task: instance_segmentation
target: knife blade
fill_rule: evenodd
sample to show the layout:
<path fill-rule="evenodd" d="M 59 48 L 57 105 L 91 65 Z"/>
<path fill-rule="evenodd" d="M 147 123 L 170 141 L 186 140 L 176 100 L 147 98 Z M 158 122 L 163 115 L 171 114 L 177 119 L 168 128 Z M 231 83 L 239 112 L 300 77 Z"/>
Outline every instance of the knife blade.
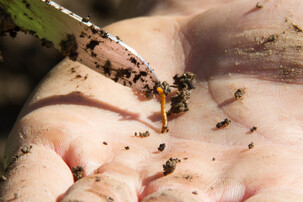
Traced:
<path fill-rule="evenodd" d="M 66 56 L 73 60 L 81 63 L 118 83 L 143 92 L 150 96 L 156 92 L 156 87 L 163 86 L 153 70 L 145 60 L 132 48 L 123 42 L 117 37 L 114 36 L 83 18 L 68 10 L 53 1 L 43 0 L 0 0 L 0 6 L 5 9 L 8 14 L 10 14 L 13 22 L 24 31 L 26 31 L 38 37 L 47 46 L 53 46 Z"/>

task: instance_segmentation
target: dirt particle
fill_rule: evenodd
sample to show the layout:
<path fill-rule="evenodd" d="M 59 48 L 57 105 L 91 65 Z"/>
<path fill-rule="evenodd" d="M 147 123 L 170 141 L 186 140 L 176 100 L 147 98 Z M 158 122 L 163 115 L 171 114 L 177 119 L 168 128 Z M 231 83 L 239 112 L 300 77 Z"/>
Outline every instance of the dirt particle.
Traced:
<path fill-rule="evenodd" d="M 193 195 L 197 195 L 199 193 L 197 191 L 193 191 L 192 193 Z"/>
<path fill-rule="evenodd" d="M 174 81 L 173 86 L 171 87 L 175 87 L 179 89 L 177 90 L 181 90 L 185 89 L 190 90 L 195 89 L 195 85 L 194 87 L 196 81 L 195 80 L 196 75 L 190 72 L 187 72 L 182 75 L 177 74 L 173 77 Z"/>
<path fill-rule="evenodd" d="M 238 100 L 243 97 L 245 93 L 245 89 L 243 88 L 239 88 L 241 89 L 237 89 L 237 90 L 234 94 L 235 99 Z"/>
<path fill-rule="evenodd" d="M 258 2 L 257 1 L 256 8 L 263 8 L 263 5 Z"/>
<path fill-rule="evenodd" d="M 296 50 L 299 50 L 297 51 L 301 50 L 302 46 L 298 46 L 300 45 L 296 46 Z"/>
<path fill-rule="evenodd" d="M 217 123 L 216 126 L 218 129 L 224 128 L 230 124 L 231 122 L 232 121 L 227 118 L 225 118 L 224 121 Z"/>
<path fill-rule="evenodd" d="M 257 130 L 257 127 L 256 126 L 252 126 L 254 127 L 250 128 L 250 132 L 252 133 Z"/>
<path fill-rule="evenodd" d="M 292 26 L 296 32 L 302 32 L 303 31 L 302 28 L 301 28 L 297 25 L 293 23 L 291 23 Z"/>
<path fill-rule="evenodd" d="M 159 145 L 158 150 L 159 151 L 163 151 L 164 150 L 166 146 L 165 143 L 163 143 Z"/>
<path fill-rule="evenodd" d="M 82 76 L 78 74 L 77 76 L 76 74 L 76 78 L 81 78 Z"/>
<path fill-rule="evenodd" d="M 18 149 L 18 152 L 13 156 L 11 161 L 7 169 L 13 165 L 13 163 L 17 161 L 21 156 L 26 154 L 30 152 L 32 148 L 32 145 L 26 145 L 22 147 L 21 147 L 19 151 Z"/>
<path fill-rule="evenodd" d="M 13 38 L 16 37 L 17 34 L 21 29 L 13 23 L 13 20 L 12 20 L 10 15 L 6 13 L 6 11 L 2 8 L 0 8 L 0 14 L 1 12 L 0 19 L 0 36 L 6 36 L 6 32 L 7 33 Z"/>
<path fill-rule="evenodd" d="M 123 147 L 126 149 L 124 150 L 129 150 L 131 148 L 128 146 Z"/>
<path fill-rule="evenodd" d="M 89 22 L 91 16 L 89 14 L 87 17 L 83 17 L 82 20 L 82 22 L 86 23 Z"/>
<path fill-rule="evenodd" d="M 213 156 L 212 161 L 215 161 L 217 159 L 214 157 Z"/>
<path fill-rule="evenodd" d="M 190 91 L 195 88 L 194 83 L 195 85 L 195 74 L 194 74 L 190 72 L 187 72 L 182 75 L 177 74 L 173 77 L 174 81 L 174 85 L 170 86 L 179 89 L 176 93 L 176 95 L 171 97 L 171 107 L 167 113 L 168 116 L 172 114 L 177 114 L 188 111 L 189 110 L 188 105 L 188 101 L 190 98 L 191 93 Z"/>
<path fill-rule="evenodd" d="M 104 141 L 103 143 L 104 145 L 108 145 L 108 143 Z"/>
<path fill-rule="evenodd" d="M 194 177 L 190 175 L 187 175 L 183 176 L 183 178 L 189 181 L 191 181 L 193 178 Z"/>
<path fill-rule="evenodd" d="M 14 193 L 14 199 L 15 199 L 19 198 L 19 194 L 18 193 Z"/>
<path fill-rule="evenodd" d="M 263 44 L 267 43 L 274 42 L 278 39 L 278 35 L 277 34 L 273 34 L 271 35 L 265 39 L 265 42 L 264 40 Z"/>
<path fill-rule="evenodd" d="M 135 136 L 143 138 L 146 137 L 150 136 L 150 135 L 149 131 L 145 131 L 147 132 L 141 132 L 143 133 L 139 132 L 139 135 L 136 131 Z"/>
<path fill-rule="evenodd" d="M 168 83 L 165 81 L 163 81 L 162 84 L 162 88 L 165 95 L 167 95 L 170 91 L 171 93 L 171 90 Z"/>
<path fill-rule="evenodd" d="M 171 99 L 171 107 L 168 111 L 167 114 L 168 116 L 173 114 L 177 114 L 188 111 L 189 109 L 188 105 L 188 101 L 190 98 L 191 92 L 189 90 L 185 89 L 184 90 L 178 91 L 177 91 L 176 95 L 172 96 Z"/>
<path fill-rule="evenodd" d="M 74 35 L 68 34 L 67 35 L 67 39 L 60 42 L 61 52 L 62 52 L 64 56 L 68 56 L 71 60 L 75 61 L 77 59 L 78 55 L 77 49 L 78 47 L 76 39 Z"/>
<path fill-rule="evenodd" d="M 135 65 L 137 65 L 138 64 L 137 60 L 133 57 L 131 57 L 130 56 L 129 61 Z"/>
<path fill-rule="evenodd" d="M 183 160 L 188 160 L 188 157 L 184 157 Z"/>
<path fill-rule="evenodd" d="M 30 152 L 32 148 L 32 145 L 28 145 L 21 147 L 21 150 L 19 150 L 23 153 L 21 154 L 26 154 Z"/>
<path fill-rule="evenodd" d="M 112 80 L 116 82 L 118 82 L 119 79 L 123 79 L 124 77 L 128 79 L 129 77 L 130 79 L 131 73 L 131 68 L 126 69 L 120 68 L 116 70 L 116 74 L 114 78 Z"/>
<path fill-rule="evenodd" d="M 30 9 L 30 5 L 26 0 L 22 0 L 22 3 L 24 3 L 26 8 L 29 9 Z"/>
<path fill-rule="evenodd" d="M 107 196 L 107 198 L 108 202 L 114 202 L 114 199 L 111 197 Z"/>
<path fill-rule="evenodd" d="M 164 170 L 163 174 L 166 175 L 173 173 L 176 167 L 176 164 L 180 162 L 181 162 L 178 158 L 172 159 L 174 158 L 170 158 L 170 159 L 166 161 L 166 162 L 163 166 L 163 170 Z"/>
<path fill-rule="evenodd" d="M 254 143 L 252 141 L 248 146 L 249 149 L 252 149 L 254 147 Z"/>
<path fill-rule="evenodd" d="M 83 176 L 83 171 L 84 173 L 83 168 L 82 166 L 78 166 L 76 167 L 72 167 L 72 172 L 74 179 L 74 181 L 76 181 L 82 178 Z"/>
<path fill-rule="evenodd" d="M 108 33 L 106 31 L 102 30 L 100 30 L 99 33 L 102 38 L 107 39 L 108 37 Z"/>
<path fill-rule="evenodd" d="M 104 71 L 104 74 L 108 76 L 110 76 L 111 72 L 111 63 L 108 59 L 102 67 Z"/>
<path fill-rule="evenodd" d="M 99 45 L 99 41 L 95 40 L 91 40 L 86 46 L 87 50 L 88 49 L 94 50 L 95 46 Z"/>
<path fill-rule="evenodd" d="M 100 176 L 96 176 L 95 180 L 96 182 L 100 182 L 101 180 Z"/>
<path fill-rule="evenodd" d="M 135 75 L 133 79 L 133 83 L 135 83 L 142 77 L 146 77 L 147 76 L 147 72 L 143 71 L 140 71 L 139 74 Z"/>
<path fill-rule="evenodd" d="M 45 38 L 42 38 L 41 41 L 42 46 L 48 48 L 52 48 L 54 46 L 53 42 L 50 41 Z"/>

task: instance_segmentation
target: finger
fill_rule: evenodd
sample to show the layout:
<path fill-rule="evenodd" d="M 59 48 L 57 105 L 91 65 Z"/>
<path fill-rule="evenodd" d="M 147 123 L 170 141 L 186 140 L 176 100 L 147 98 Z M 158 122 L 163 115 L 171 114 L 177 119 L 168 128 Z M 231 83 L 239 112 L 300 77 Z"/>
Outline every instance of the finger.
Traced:
<path fill-rule="evenodd" d="M 31 144 L 22 146 L 16 153 L 10 162 L 8 170 L 5 175 L 6 179 L 1 185 L 1 201 L 56 201 L 57 197 L 65 191 L 73 182 L 73 177 L 69 168 L 62 159 L 62 158 L 53 151 L 41 146 Z"/>
<path fill-rule="evenodd" d="M 94 174 L 96 175 L 87 176 L 73 184 L 64 195 L 61 200 L 64 202 L 76 200 L 85 201 L 123 201 L 128 202 L 137 201 L 137 194 L 134 184 L 129 181 L 124 177 L 118 177 L 120 176 L 113 177 L 109 175 Z"/>
<path fill-rule="evenodd" d="M 256 202 L 260 201 L 267 202 L 273 201 L 278 202 L 288 201 L 299 202 L 303 200 L 303 199 L 302 195 L 300 195 L 293 193 L 290 190 L 289 192 L 285 191 L 268 191 L 266 192 L 257 194 L 245 201 L 248 202 Z"/>
<path fill-rule="evenodd" d="M 120 164 L 119 162 L 111 161 L 107 163 L 102 165 L 100 168 L 96 169 L 96 174 L 90 175 L 83 178 L 72 185 L 62 198 L 62 201 L 76 200 L 91 201 L 97 201 L 101 200 L 110 201 L 137 201 L 138 197 L 137 195 L 139 191 L 140 186 L 140 182 L 138 176 L 139 173 L 134 169 L 129 167 L 132 165 L 123 164 L 122 158 Z"/>

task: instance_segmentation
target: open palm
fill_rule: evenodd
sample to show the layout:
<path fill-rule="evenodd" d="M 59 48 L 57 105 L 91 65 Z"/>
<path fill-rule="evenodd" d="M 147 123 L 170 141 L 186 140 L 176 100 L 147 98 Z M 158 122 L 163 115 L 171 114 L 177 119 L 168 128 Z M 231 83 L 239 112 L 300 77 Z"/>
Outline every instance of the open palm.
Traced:
<path fill-rule="evenodd" d="M 300 0 L 284 1 L 259 1 L 250 0 L 230 1 L 204 2 L 194 4 L 193 14 L 146 17 L 118 22 L 105 28 L 109 32 L 116 35 L 139 52 L 151 65 L 161 80 L 165 80 L 172 84 L 172 78 L 176 73 L 192 72 L 196 74 L 196 89 L 192 90 L 188 113 L 169 116 L 169 133 L 160 134 L 161 126 L 160 105 L 158 99 L 147 100 L 137 92 L 113 82 L 79 63 L 66 59 L 54 68 L 37 88 L 22 111 L 16 124 L 9 137 L 6 152 L 7 180 L 1 184 L 3 200 L 32 201 L 78 200 L 83 201 L 251 201 L 303 200 L 303 155 L 302 128 L 303 124 L 302 49 L 303 4 Z M 163 165 L 170 158 L 179 158 L 175 171 L 167 175 L 163 175 Z M 75 182 L 71 169 L 79 166 L 83 168 L 83 178 Z M 216 124 L 226 118 L 232 121 L 226 128 L 217 129 Z M 245 93 L 241 99 L 236 100 L 233 95 L 238 89 L 244 89 Z M 135 136 L 135 133 L 149 131 L 151 136 L 143 138 Z M 164 151 L 158 151 L 159 145 L 165 143 Z M 253 126 L 257 127 L 257 131 L 249 132 Z M 251 142 L 255 146 L 249 149 Z"/>

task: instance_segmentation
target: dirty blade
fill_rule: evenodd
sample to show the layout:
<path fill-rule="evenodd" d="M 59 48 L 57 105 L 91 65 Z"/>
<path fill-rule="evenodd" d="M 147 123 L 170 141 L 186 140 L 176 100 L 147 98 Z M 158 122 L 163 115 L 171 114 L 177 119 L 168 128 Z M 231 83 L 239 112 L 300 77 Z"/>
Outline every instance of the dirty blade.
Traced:
<path fill-rule="evenodd" d="M 136 51 L 124 43 L 118 38 L 110 34 L 68 10 L 51 1 L 43 0 L 0 0 L 0 5 L 10 14 L 13 21 L 16 25 L 41 39 L 46 46 L 53 46 L 63 53 L 64 55 L 69 56 L 72 60 L 76 60 L 92 69 L 121 84 L 146 93 L 151 93 L 156 85 L 161 83 L 146 61 L 142 57 L 138 55 Z"/>

